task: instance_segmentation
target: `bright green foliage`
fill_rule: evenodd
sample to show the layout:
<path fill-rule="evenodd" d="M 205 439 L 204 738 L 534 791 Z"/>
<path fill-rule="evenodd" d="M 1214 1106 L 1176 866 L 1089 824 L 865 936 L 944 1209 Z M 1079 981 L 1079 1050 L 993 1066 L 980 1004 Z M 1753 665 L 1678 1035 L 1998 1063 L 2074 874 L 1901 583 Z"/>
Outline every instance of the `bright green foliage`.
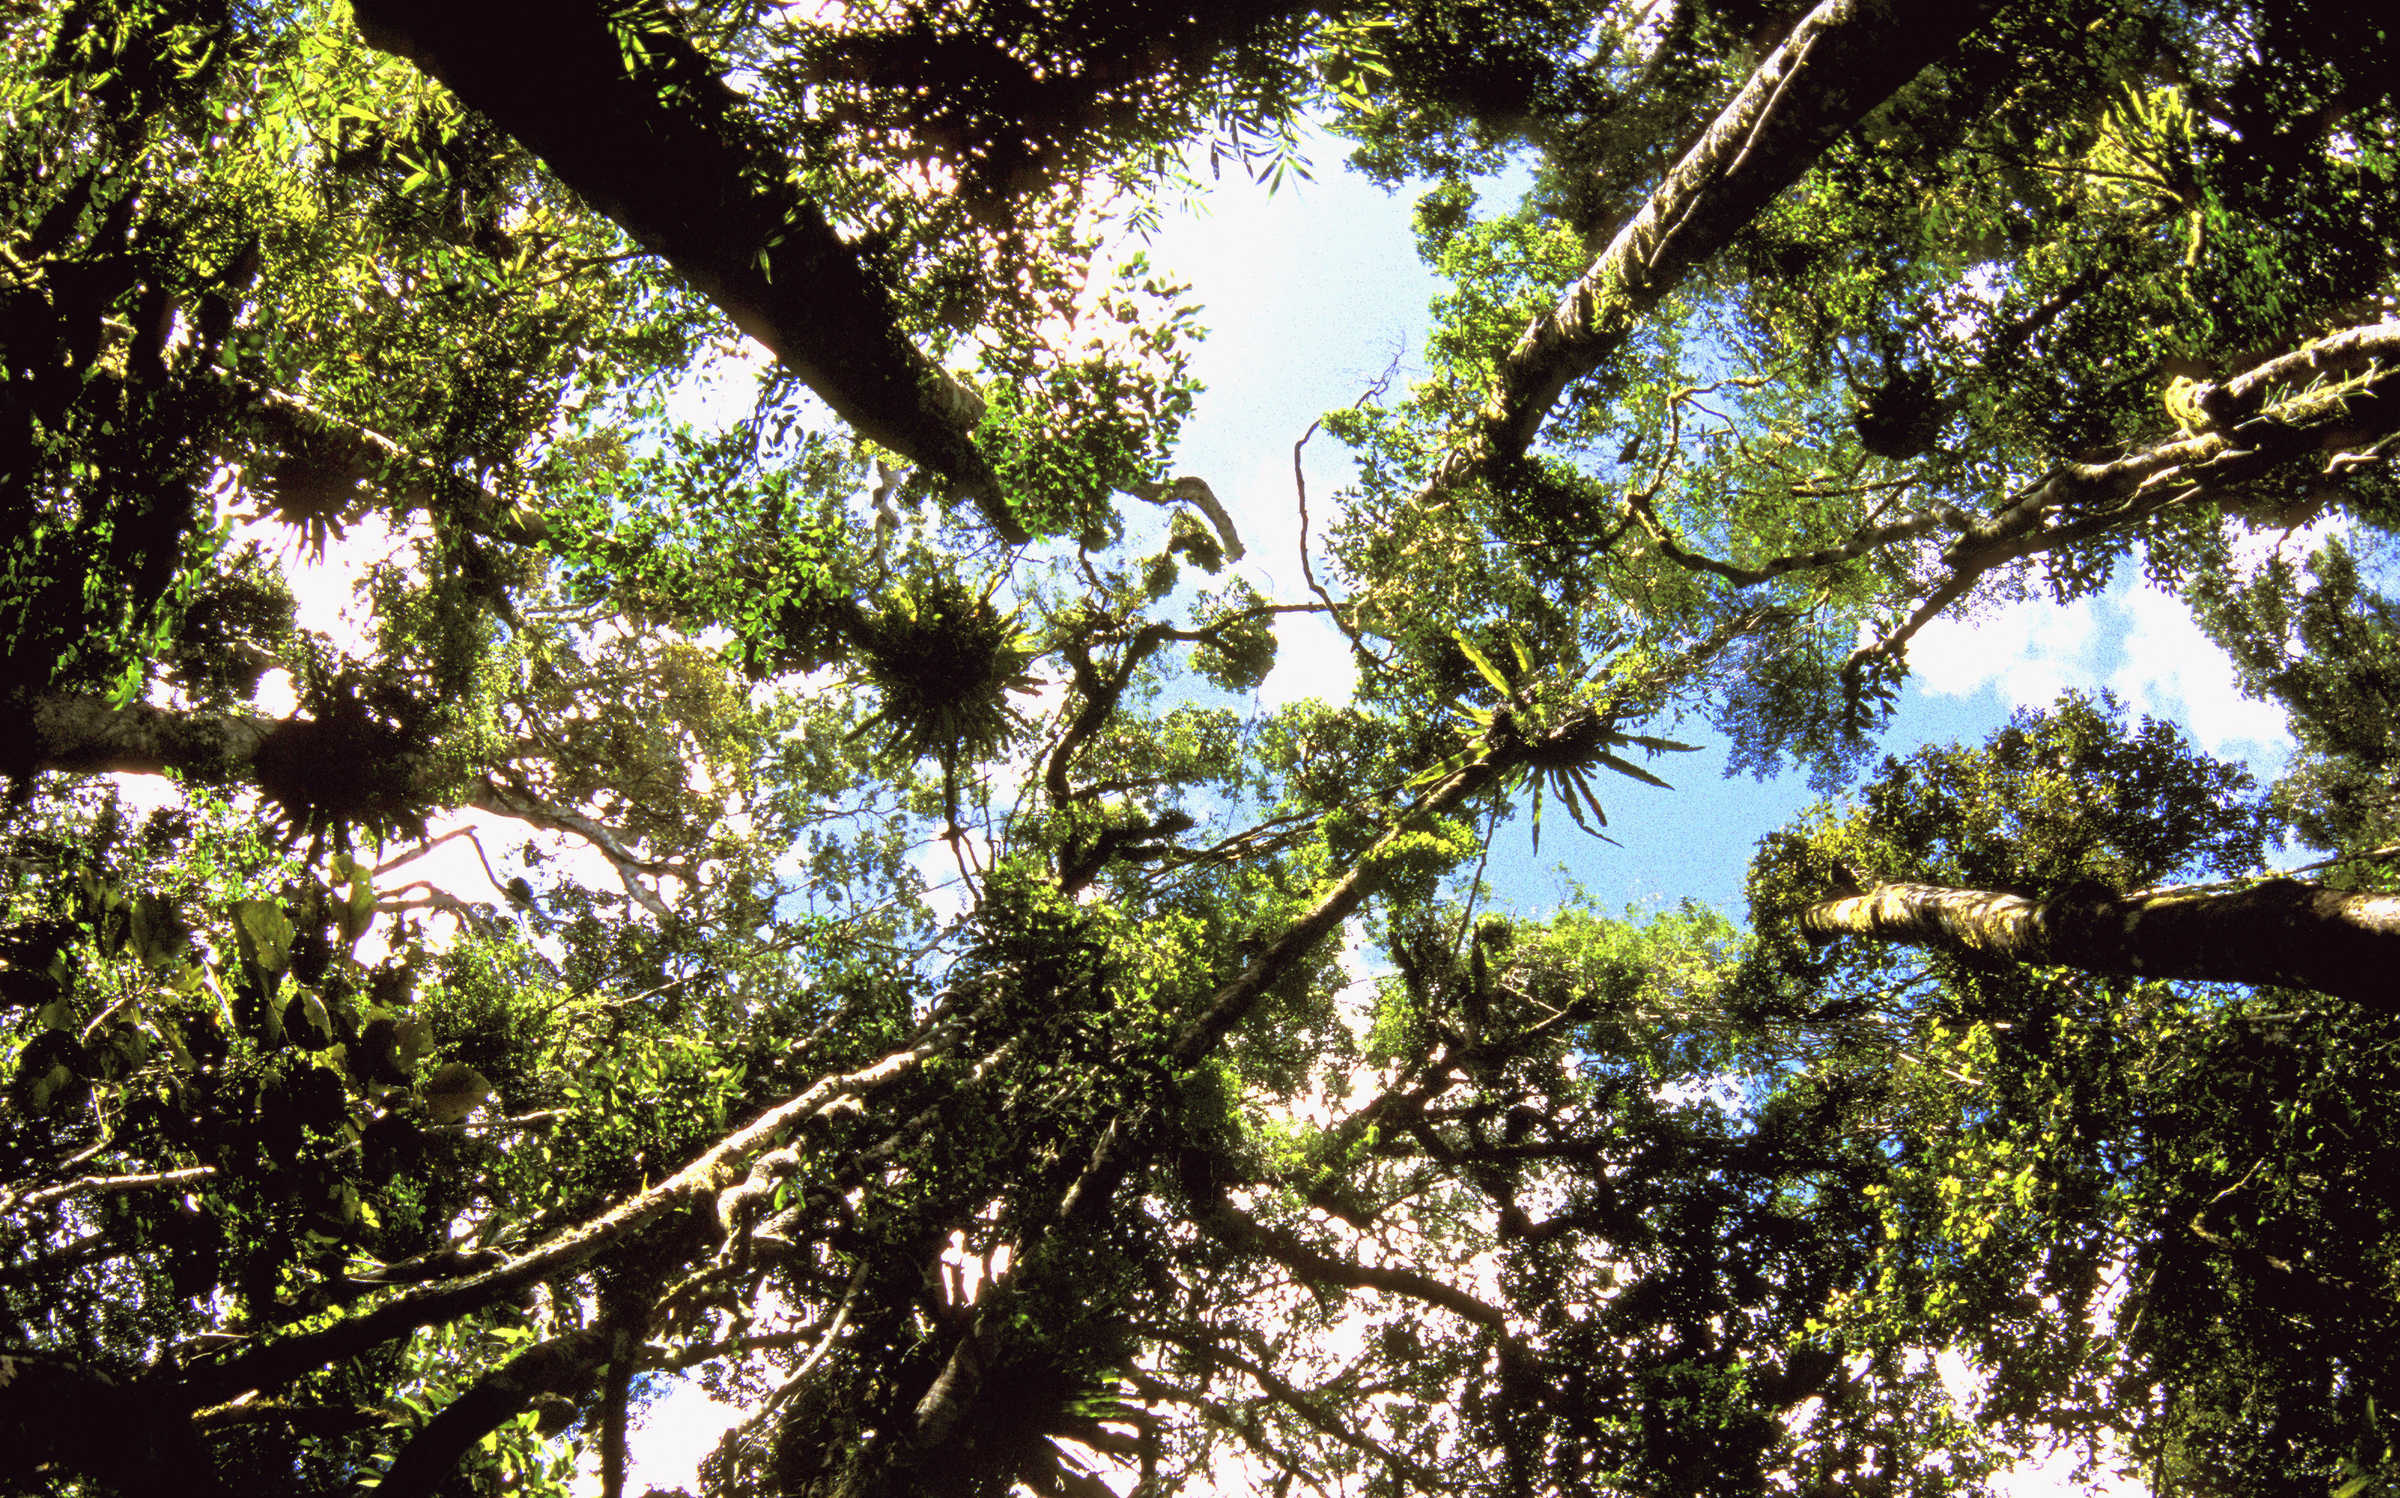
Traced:
<path fill-rule="evenodd" d="M 2389 772 L 2400 722 L 2400 615 L 2378 571 L 2364 571 L 2350 544 L 2335 536 L 2300 569 L 2279 553 L 2254 577 L 2235 587 L 2212 577 L 2201 584 L 2209 627 L 2227 644 L 2248 688 L 2279 702 L 2288 710 L 2302 752 L 2291 776 L 2274 790 L 2279 811 L 2314 845 L 2359 853 L 2400 841 L 2400 813 Z M 2382 550 L 2380 536 L 2367 541 Z"/>
<path fill-rule="evenodd" d="M 2022 715 L 1981 749 L 1930 750 L 1887 764 L 1857 803 L 1766 841 L 1752 875 L 1753 912 L 1766 938 L 1741 982 L 1744 1009 L 1807 1044 L 1808 1073 L 1782 1087 L 1836 1090 L 1858 1127 L 1884 1140 L 1889 1167 L 1865 1189 L 1882 1223 L 1875 1268 L 1826 1315 L 1827 1325 L 1870 1343 L 1956 1346 L 1983 1378 L 1977 1413 L 2010 1442 L 2047 1430 L 2120 1442 L 2160 1491 L 2239 1486 L 2282 1492 L 2323 1491 L 2354 1460 L 2389 1480 L 2365 1410 L 2392 1397 L 2390 1299 L 2379 1291 L 2395 1229 L 2387 1202 L 2367 1188 L 2378 1150 L 2363 1115 L 2391 1094 L 2392 1018 L 2291 995 L 2243 996 L 1953 958 L 1815 949 L 1781 930 L 1799 905 L 1845 879 L 1912 879 L 2071 898 L 2255 866 L 2261 810 L 2239 771 L 2195 755 L 2161 722 L 2127 733 L 2114 714 L 2071 696 L 2050 714 Z"/>
<path fill-rule="evenodd" d="M 1013 332 L 1028 346 L 1003 345 L 985 360 L 995 377 L 977 435 L 994 453 L 995 468 L 1014 509 L 1042 533 L 1073 536 L 1088 549 L 1102 550 L 1116 537 L 1111 495 L 1149 483 L 1163 468 L 1197 389 L 1187 373 L 1197 311 L 1180 300 L 1185 289 L 1149 274 L 1138 255 L 1123 269 L 1119 287 L 1078 306 L 1079 284 L 1059 285 L 1050 296 L 1050 321 Z M 1061 362 L 1052 350 L 1061 343 L 1075 348 L 1070 362 Z"/>
<path fill-rule="evenodd" d="M 584 1462 L 618 1498 L 638 1406 L 688 1376 L 745 1412 L 700 1474 L 706 1498 L 1330 1492 L 1516 1498 L 1968 1497 L 2056 1435 L 2137 1464 L 2155 1491 L 2359 1496 L 2392 1487 L 2400 1233 L 2377 1147 L 2400 1090 L 2390 1006 L 2268 986 L 2157 982 L 1802 933 L 1802 913 L 1893 881 L 2022 896 L 2080 912 L 2179 879 L 2248 891 L 2285 834 L 2323 845 L 2331 891 L 2390 886 L 2394 763 L 2394 33 L 2365 9 L 2274 3 L 2002 6 L 1880 100 L 1826 61 L 1898 45 L 1890 7 L 1416 0 L 1381 6 L 862 3 L 839 7 L 82 0 L 0 13 L 0 1337 L 0 1494 L 564 1493 Z M 1225 166 L 1287 182 L 1309 110 L 1416 203 L 1418 249 L 1444 282 L 1420 378 L 1323 420 L 1359 478 L 1317 506 L 1306 578 L 1227 476 L 1182 472 L 1200 310 L 1129 242 Z M 1925 621 L 2009 599 L 2092 595 L 2136 557 L 2293 717 L 2293 773 L 2264 792 L 2168 724 L 2072 695 L 1976 744 L 1873 760 Z M 1606 834 L 1609 776 L 1709 795 L 1657 761 L 1713 736 L 1741 771 L 1805 765 L 1831 799 L 1760 846 L 1747 922 L 1703 906 L 1509 908 L 1484 879 L 1518 810 Z M 1280 705 L 1279 630 L 1302 616 L 1351 642 L 1356 695 Z M 299 606 L 316 565 L 351 567 L 347 623 Z M 2372 940 L 2375 906 L 2327 900 L 2334 935 Z"/>

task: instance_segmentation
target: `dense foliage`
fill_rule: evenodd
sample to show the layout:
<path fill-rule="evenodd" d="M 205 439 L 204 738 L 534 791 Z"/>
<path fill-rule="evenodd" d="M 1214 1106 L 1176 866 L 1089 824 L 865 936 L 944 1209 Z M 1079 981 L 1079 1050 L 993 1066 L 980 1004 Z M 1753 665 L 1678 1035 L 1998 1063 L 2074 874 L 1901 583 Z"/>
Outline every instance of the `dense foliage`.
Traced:
<path fill-rule="evenodd" d="M 2396 528 L 2400 528 L 2400 40 L 2365 7 L 2268 0 L 1633 5 L 1581 0 L 740 6 L 645 0 L 74 0 L 0 9 L 0 1492 L 563 1493 L 581 1462 L 617 1498 L 641 1404 L 690 1377 L 749 1411 L 702 1469 L 707 1494 L 1967 1494 L 2059 1439 L 2170 1494 L 2400 1490 L 2400 1210 L 2377 1138 L 2400 1100 Z M 1223 169 L 1285 178 L 1312 119 L 1414 207 L 1420 250 L 1445 280 L 1425 379 L 1324 417 L 1360 478 L 1320 507 L 1306 591 L 1269 597 L 1210 484 L 1173 471 L 1201 313 L 1131 243 Z M 2070 696 L 1980 743 L 1875 760 L 1924 625 L 2007 599 L 2092 596 L 2125 564 L 2183 597 L 2299 743 L 2272 787 L 2114 702 Z M 1599 833 L 1613 792 L 1706 736 L 1759 774 L 1805 770 L 1830 799 L 1759 847 L 1747 910 L 1496 912 L 1483 883 L 1495 832 L 1519 809 Z M 1329 615 L 1358 664 L 1350 699 L 1260 707 L 1282 619 Z M 293 579 L 322 557 L 357 570 L 344 624 L 300 611 Z M 422 857 L 470 839 L 483 882 L 429 879 Z M 2301 878 L 2259 872 L 2286 838 L 2312 849 Z"/>

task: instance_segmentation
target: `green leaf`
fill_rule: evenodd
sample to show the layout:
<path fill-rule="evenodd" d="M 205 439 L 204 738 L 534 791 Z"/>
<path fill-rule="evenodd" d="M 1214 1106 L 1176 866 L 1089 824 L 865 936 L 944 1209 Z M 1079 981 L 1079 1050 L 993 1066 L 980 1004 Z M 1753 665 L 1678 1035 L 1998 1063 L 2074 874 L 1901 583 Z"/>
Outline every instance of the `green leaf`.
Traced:
<path fill-rule="evenodd" d="M 359 867 L 350 876 L 347 894 L 335 907 L 337 925 L 345 948 L 354 947 L 370 928 L 375 914 L 375 895 L 371 871 Z"/>
<path fill-rule="evenodd" d="M 1488 658 L 1462 632 L 1452 631 L 1452 638 L 1464 656 L 1497 693 L 1504 697 L 1512 696 L 1514 689 L 1508 680 Z"/>
<path fill-rule="evenodd" d="M 491 1095 L 491 1084 L 478 1070 L 464 1063 L 453 1061 L 436 1068 L 418 1087 L 429 1118 L 438 1125 L 456 1123 L 466 1118 Z"/>
<path fill-rule="evenodd" d="M 1673 790 L 1673 786 L 1652 772 L 1632 762 L 1603 750 L 1595 752 L 1594 759 L 1623 775 L 1662 789 Z"/>
<path fill-rule="evenodd" d="M 1636 734 L 1617 735 L 1620 742 L 1631 744 L 1655 752 L 1697 752 L 1702 747 L 1663 738 Z"/>
<path fill-rule="evenodd" d="M 236 908 L 237 931 L 242 957 L 262 973 L 279 973 L 287 966 L 292 942 L 296 933 L 288 915 L 278 903 L 270 900 L 254 898 L 242 901 Z"/>

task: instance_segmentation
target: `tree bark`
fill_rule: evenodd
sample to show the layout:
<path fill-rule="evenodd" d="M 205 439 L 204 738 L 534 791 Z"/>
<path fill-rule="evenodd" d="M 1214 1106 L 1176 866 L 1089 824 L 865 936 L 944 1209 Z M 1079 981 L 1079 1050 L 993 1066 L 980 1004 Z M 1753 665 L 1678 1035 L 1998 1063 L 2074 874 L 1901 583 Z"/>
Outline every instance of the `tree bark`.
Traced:
<path fill-rule="evenodd" d="M 2337 494 L 2332 477 L 2371 462 L 2400 427 L 2400 376 L 2382 362 L 2400 355 L 2400 321 L 2386 320 L 2332 334 L 2221 383 L 2197 386 L 2191 399 L 2208 423 L 2106 463 L 2066 463 L 2028 485 L 1992 514 L 1964 526 L 1940 557 L 1949 572 L 1898 627 L 1854 653 L 1844 671 L 1854 678 L 1878 658 L 1897 655 L 1920 630 L 2003 566 L 2095 536 L 2126 532 L 2145 518 L 2171 507 L 2215 499 L 2237 509 L 2245 484 L 2291 474 L 2294 460 L 2324 458 L 2313 496 L 2289 492 L 2257 496 L 2282 505 L 2303 501 L 2281 524 L 2302 525 Z M 1884 545 L 1952 523 L 1951 515 L 1938 513 L 1891 529 L 1876 541 Z M 2338 396 L 2312 395 L 2294 384 L 2329 375 L 2350 375 L 2349 388 Z M 1738 583 L 1788 570 L 1777 562 Z M 1820 554 L 1831 561 L 1850 551 L 1846 546 Z"/>
<path fill-rule="evenodd" d="M 1947 5 L 1914 0 L 1826 0 L 1806 14 L 1551 311 L 1528 327 L 1500 365 L 1498 387 L 1483 409 L 1473 439 L 1435 475 L 1434 489 L 1521 459 L 1560 393 L 1621 349 L 1642 319 L 1693 268 L 1718 251 L 1779 193 L 1796 181 L 1826 148 L 1915 75 L 1947 52 L 1998 7 L 1997 0 L 1963 0 Z"/>
<path fill-rule="evenodd" d="M 891 301 L 822 211 L 794 182 L 794 164 L 764 138 L 744 105 L 663 5 L 585 0 L 355 0 L 354 13 L 369 44 L 412 61 L 535 153 L 565 183 L 713 302 L 863 436 L 945 476 L 979 501 L 995 531 L 1014 544 L 1029 536 L 1007 511 L 990 465 L 972 439 L 982 400 L 902 336 Z"/>
<path fill-rule="evenodd" d="M 2177 887 L 2113 897 L 2038 900 L 2008 893 L 1895 882 L 1809 906 L 1797 918 L 1802 930 L 1819 939 L 1856 936 L 2020 963 L 2064 966 L 2113 975 L 2292 986 L 2313 989 L 2383 1009 L 2400 1008 L 2400 896 L 2344 892 L 2297 880 L 2275 879 L 2246 885 Z"/>
<path fill-rule="evenodd" d="M 201 783 L 220 785 L 248 779 L 260 748 L 280 725 L 278 721 L 236 712 L 176 711 L 138 702 L 117 707 L 100 697 L 62 694 L 0 701 L 0 710 L 25 727 L 22 736 L 0 749 L 0 772 L 19 779 L 49 770 L 84 775 L 116 773 L 157 774 L 173 769 Z"/>
<path fill-rule="evenodd" d="M 609 1353 L 609 1336 L 601 1330 L 586 1327 L 535 1344 L 478 1379 L 440 1411 L 397 1454 L 375 1490 L 383 1498 L 431 1498 L 451 1476 L 463 1455 L 485 1436 L 526 1409 L 541 1395 L 578 1396 L 590 1382 Z"/>

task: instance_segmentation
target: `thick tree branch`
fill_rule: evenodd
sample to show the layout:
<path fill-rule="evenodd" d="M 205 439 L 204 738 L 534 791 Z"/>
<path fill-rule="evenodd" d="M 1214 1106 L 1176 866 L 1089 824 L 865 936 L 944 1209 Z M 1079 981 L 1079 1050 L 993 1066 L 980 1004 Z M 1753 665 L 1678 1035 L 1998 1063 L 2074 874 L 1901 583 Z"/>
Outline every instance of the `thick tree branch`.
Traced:
<path fill-rule="evenodd" d="M 2168 508 L 2219 497 L 2297 460 L 2324 453 L 2327 477 L 2359 463 L 2390 460 L 2382 454 L 2400 432 L 2400 322 L 2388 321 L 2333 333 L 2293 353 L 2264 363 L 2219 385 L 2198 387 L 2191 404 L 2211 417 L 2207 424 L 2106 463 L 2070 463 L 2043 475 L 1984 518 L 1963 528 L 1941 557 L 1948 573 L 1894 632 L 1854 653 L 1845 671 L 1854 678 L 1876 659 L 1893 656 L 1923 627 L 2001 566 L 2133 525 Z M 2301 378 L 2333 380 L 2315 389 L 2289 387 Z"/>
<path fill-rule="evenodd" d="M 352 1357 L 397 1336 L 478 1310 L 550 1277 L 583 1266 L 631 1240 L 672 1213 L 706 1202 L 738 1181 L 751 1158 L 812 1118 L 857 1108 L 864 1098 L 915 1072 L 927 1060 L 946 1051 L 958 1026 L 937 1022 L 913 1044 L 852 1073 L 827 1076 L 728 1135 L 665 1180 L 499 1264 L 461 1278 L 404 1291 L 372 1309 L 333 1325 L 272 1340 L 215 1364 L 190 1371 L 181 1382 L 183 1397 L 195 1405 L 219 1402 L 251 1389 L 277 1386 L 301 1374 Z"/>
<path fill-rule="evenodd" d="M 2288 354 L 2271 359 L 2215 385 L 2203 384 L 2193 393 L 2193 404 L 2209 415 L 2214 425 L 2229 426 L 2257 412 L 2272 392 L 2330 375 L 2341 375 L 2400 356 L 2400 322 L 2385 320 L 2325 335 Z"/>
<path fill-rule="evenodd" d="M 160 774 L 172 769 L 204 784 L 220 785 L 245 780 L 261 747 L 281 724 L 276 720 L 236 713 L 182 712 L 139 703 L 116 706 L 98 696 L 46 695 L 18 701 L 11 716 L 21 725 L 20 734 L 0 754 L 0 769 L 16 778 L 47 771 L 89 775 L 117 773 Z"/>
<path fill-rule="evenodd" d="M 542 1394 L 576 1396 L 591 1380 L 608 1354 L 609 1337 L 599 1329 L 580 1329 L 535 1344 L 484 1375 L 442 1409 L 397 1454 L 374 1491 L 382 1498 L 429 1498 L 451 1474 L 466 1451 L 501 1424 L 517 1416 Z"/>
<path fill-rule="evenodd" d="M 989 463 L 973 440 L 982 400 L 904 338 L 891 298 L 796 181 L 792 163 L 766 141 L 742 101 L 685 33 L 674 9 L 651 0 L 606 5 L 591 0 L 357 0 L 355 17 L 371 45 L 410 59 L 541 157 L 559 178 L 683 276 L 865 437 L 945 476 L 980 503 L 995 532 L 1015 544 L 1029 535 L 1007 511 Z"/>
<path fill-rule="evenodd" d="M 254 1400 L 200 1411 L 191 1418 L 194 1428 L 206 1432 L 253 1426 L 276 1426 L 323 1437 L 339 1437 L 386 1424 L 394 1418 L 389 1410 L 376 1406 L 351 1404 L 302 1404 L 276 1400 Z"/>
<path fill-rule="evenodd" d="M 2400 1008 L 2400 896 L 2340 892 L 2302 881 L 2275 879 L 2250 884 L 2169 888 L 2114 897 L 2038 900 L 2007 893 L 1895 882 L 1815 904 L 1798 913 L 1800 929 L 1817 938 L 1856 936 L 2020 963 L 2056 965 L 2137 977 L 2286 985 L 2315 989 L 2384 1009 Z"/>
<path fill-rule="evenodd" d="M 43 696 L 18 703 L 20 719 L 32 730 L 0 753 L 0 773 L 19 777 L 49 771 L 80 775 L 179 773 L 209 786 L 256 782 L 260 753 L 281 734 L 304 732 L 308 718 L 271 719 L 240 712 L 168 709 L 141 702 L 118 706 L 94 696 Z M 552 806 L 519 784 L 488 775 L 463 804 L 533 826 L 581 837 L 606 857 L 619 873 L 629 895 L 653 915 L 666 916 L 667 907 L 647 877 L 684 871 L 678 865 L 637 855 L 604 824 L 569 809 Z"/>
<path fill-rule="evenodd" d="M 1690 270 L 1718 251 L 1772 199 L 1799 178 L 1829 145 L 1997 9 L 1998 0 L 1963 0 L 1946 6 L 1915 0 L 1825 0 L 1800 21 L 1551 311 L 1527 328 L 1499 366 L 1497 387 L 1483 408 L 1471 439 L 1442 466 L 1430 487 L 1437 490 L 1479 474 L 1488 476 L 1522 457 L 1559 394 L 1621 350 L 1639 322 Z"/>

